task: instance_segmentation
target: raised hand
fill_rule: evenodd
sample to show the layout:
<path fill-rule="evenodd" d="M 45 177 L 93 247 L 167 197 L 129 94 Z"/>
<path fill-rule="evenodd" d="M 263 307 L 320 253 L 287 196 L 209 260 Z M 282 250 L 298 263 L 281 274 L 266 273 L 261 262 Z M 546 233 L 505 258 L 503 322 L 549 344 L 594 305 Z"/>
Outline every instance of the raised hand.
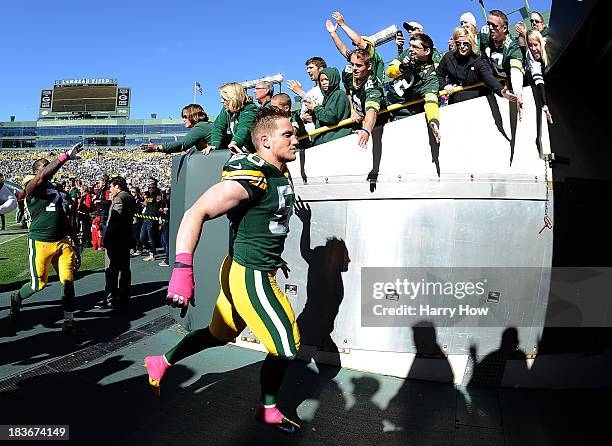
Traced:
<path fill-rule="evenodd" d="M 338 26 L 338 23 L 333 24 L 331 20 L 326 20 L 326 28 L 327 30 L 330 34 L 336 31 Z"/>
<path fill-rule="evenodd" d="M 332 13 L 332 17 L 337 21 L 337 25 L 338 24 L 341 26 L 345 24 L 345 21 L 343 15 L 339 12 L 337 11 Z"/>
<path fill-rule="evenodd" d="M 288 80 L 287 83 L 288 87 L 296 94 L 300 96 L 304 95 L 305 93 L 302 86 L 300 82 L 295 80 Z"/>
<path fill-rule="evenodd" d="M 406 41 L 405 37 L 401 34 L 396 34 L 395 41 L 397 46 L 401 48 L 403 48 Z"/>
<path fill-rule="evenodd" d="M 74 145 L 64 153 L 66 157 L 66 159 L 70 160 L 74 160 L 79 159 L 78 154 L 82 149 L 84 145 L 80 142 Z"/>
<path fill-rule="evenodd" d="M 297 197 L 294 203 L 294 211 L 296 216 L 303 222 L 311 220 L 311 215 L 312 215 L 310 207 L 307 203 L 304 203 L 301 197 Z"/>

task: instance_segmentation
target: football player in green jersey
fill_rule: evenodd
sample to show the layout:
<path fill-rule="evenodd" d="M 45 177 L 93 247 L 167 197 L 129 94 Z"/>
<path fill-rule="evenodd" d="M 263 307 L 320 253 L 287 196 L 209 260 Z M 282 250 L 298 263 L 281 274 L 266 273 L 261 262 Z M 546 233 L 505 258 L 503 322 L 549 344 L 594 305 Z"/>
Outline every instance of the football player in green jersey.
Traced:
<path fill-rule="evenodd" d="M 276 406 L 276 399 L 286 368 L 297 353 L 299 346 L 299 333 L 293 310 L 287 297 L 280 290 L 274 278 L 278 269 L 288 271 L 281 256 L 288 231 L 288 221 L 293 211 L 294 197 L 293 184 L 285 163 L 295 160 L 298 141 L 286 113 L 274 107 L 264 107 L 257 112 L 252 131 L 252 140 L 256 150 L 256 154 L 238 154 L 229 159 L 223 168 L 222 181 L 209 188 L 184 215 L 176 239 L 176 260 L 169 285 L 167 298 L 169 305 L 182 307 L 182 316 L 194 300 L 193 256 L 205 221 L 227 214 L 230 220 L 232 231 L 230 254 L 222 262 L 220 273 L 220 291 L 210 325 L 206 328 L 193 331 L 187 335 L 172 349 L 164 355 L 145 357 L 145 363 L 151 384 L 158 393 L 160 380 L 169 366 L 204 349 L 225 344 L 234 340 L 247 325 L 269 352 L 262 366 L 260 378 L 261 388 L 261 403 L 256 414 L 257 420 L 293 434 L 300 426 L 282 414 Z"/>
<path fill-rule="evenodd" d="M 78 269 L 80 248 L 78 244 L 78 238 L 70 225 L 67 210 L 67 201 L 53 185 L 50 180 L 65 162 L 76 159 L 83 144 L 77 143 L 52 162 L 42 158 L 32 163 L 33 175 L 26 176 L 22 182 L 26 195 L 26 207 L 31 220 L 28 239 L 31 282 L 23 285 L 19 291 L 11 294 L 11 314 L 14 318 L 19 315 L 22 302 L 46 286 L 51 265 L 53 265 L 63 286 L 62 304 L 64 311 L 64 321 L 62 325 L 62 331 L 74 332 L 79 331 L 74 319 L 75 297 L 73 273 Z"/>
<path fill-rule="evenodd" d="M 433 135 L 438 143 L 440 142 L 438 97 L 439 83 L 432 58 L 433 42 L 431 38 L 425 34 L 414 34 L 410 40 L 410 47 L 392 61 L 387 70 L 387 75 L 394 80 L 387 93 L 387 98 L 390 104 L 396 104 L 424 98 L 424 103 L 420 103 L 393 111 L 392 114 L 395 119 L 406 117 L 425 111 L 427 121 Z"/>

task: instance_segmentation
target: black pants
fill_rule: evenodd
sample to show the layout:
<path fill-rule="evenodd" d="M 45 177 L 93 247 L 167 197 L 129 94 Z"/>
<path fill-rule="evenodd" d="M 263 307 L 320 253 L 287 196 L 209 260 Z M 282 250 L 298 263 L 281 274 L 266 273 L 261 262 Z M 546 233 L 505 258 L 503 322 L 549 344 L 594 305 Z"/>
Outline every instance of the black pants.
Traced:
<path fill-rule="evenodd" d="M 90 216 L 82 214 L 80 218 L 82 227 L 82 238 L 81 242 L 83 247 L 92 247 L 92 235 L 91 230 L 92 224 L 92 220 Z"/>
<path fill-rule="evenodd" d="M 130 247 L 126 244 L 118 247 L 106 246 L 106 253 L 109 259 L 109 264 L 105 271 L 106 285 L 105 292 L 120 299 L 129 299 L 131 282 L 130 257 Z M 118 278 L 121 272 L 120 279 Z M 117 285 L 119 280 L 119 287 Z"/>
<path fill-rule="evenodd" d="M 5 216 L 4 214 L 0 214 L 1 225 L 1 229 L 4 230 L 5 230 Z"/>

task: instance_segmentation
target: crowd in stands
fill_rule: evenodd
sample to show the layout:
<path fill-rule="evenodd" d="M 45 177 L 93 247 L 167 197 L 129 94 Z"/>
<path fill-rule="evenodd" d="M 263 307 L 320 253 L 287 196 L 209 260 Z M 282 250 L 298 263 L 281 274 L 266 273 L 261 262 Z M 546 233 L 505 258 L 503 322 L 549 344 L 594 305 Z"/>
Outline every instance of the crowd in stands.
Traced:
<path fill-rule="evenodd" d="M 86 149 L 80 153 L 81 160 L 77 163 L 67 165 L 55 176 L 54 181 L 67 181 L 71 178 L 77 178 L 85 184 L 91 184 L 99 179 L 101 175 L 106 174 L 111 176 L 120 175 L 127 179 L 129 183 L 140 187 L 144 187 L 148 178 L 152 177 L 159 179 L 160 187 L 167 190 L 170 186 L 170 179 L 171 159 L 157 154 L 146 154 L 135 148 L 122 147 L 110 149 L 97 148 L 93 149 Z M 19 151 L 1 150 L 0 155 L 0 161 L 3 170 L 8 180 L 20 184 L 23 177 L 31 172 L 33 163 L 36 159 L 43 158 L 53 159 L 58 155 L 52 152 L 44 151 Z"/>
<path fill-rule="evenodd" d="M 348 25 L 342 13 L 335 11 L 325 25 L 335 46 L 348 64 L 342 69 L 329 66 L 321 57 L 311 57 L 305 63 L 308 76 L 314 84 L 307 92 L 298 80 L 288 80 L 287 85 L 301 103 L 301 110 L 291 112 L 291 98 L 284 93 L 274 94 L 274 84 L 263 79 L 255 85 L 254 97 L 250 97 L 242 85 L 234 82 L 225 83 L 219 90 L 223 107 L 213 123 L 199 104 L 191 104 L 183 108 L 182 116 L 189 131 L 185 137 L 172 144 L 142 144 L 143 151 L 171 153 L 195 147 L 206 155 L 217 148 L 226 148 L 235 153 L 253 151 L 250 130 L 257 108 L 273 106 L 286 110 L 301 141 L 301 148 L 321 144 L 356 132 L 359 146 L 365 147 L 374 129 L 387 122 L 424 112 L 431 134 L 439 144 L 442 136 L 439 107 L 487 95 L 495 94 L 517 104 L 518 119 L 522 118 L 523 86 L 536 85 L 535 97 L 550 124 L 553 118 L 548 108 L 544 86 L 544 75 L 547 62 L 546 43 L 547 27 L 541 14 L 535 11 L 530 14 L 531 31 L 521 22 L 515 25 L 518 38 L 511 38 L 508 17 L 501 10 L 491 10 L 479 32 L 475 16 L 468 12 L 462 15 L 448 42 L 448 49 L 441 53 L 418 21 L 403 22 L 407 37 L 399 30 L 396 35 L 397 56 L 387 67 L 376 49 L 376 42 L 358 33 Z M 339 28 L 349 38 L 354 48 L 347 47 L 339 34 Z"/>

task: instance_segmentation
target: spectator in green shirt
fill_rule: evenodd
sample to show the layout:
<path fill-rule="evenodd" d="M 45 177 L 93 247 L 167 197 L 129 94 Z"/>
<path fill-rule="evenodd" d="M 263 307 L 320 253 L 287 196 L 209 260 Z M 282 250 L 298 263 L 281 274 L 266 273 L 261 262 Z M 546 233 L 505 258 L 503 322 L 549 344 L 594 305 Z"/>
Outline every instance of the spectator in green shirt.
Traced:
<path fill-rule="evenodd" d="M 328 126 L 334 126 L 343 120 L 351 117 L 351 109 L 348 97 L 340 88 L 340 73 L 335 67 L 328 67 L 321 70 L 318 81 L 324 96 L 323 101 L 321 105 L 317 105 L 313 102 L 304 99 L 304 104 L 314 115 L 316 128 Z M 352 130 L 347 127 L 342 127 L 313 136 L 313 141 L 314 145 L 322 144 L 351 134 Z"/>
<path fill-rule="evenodd" d="M 255 89 L 255 99 L 260 107 L 266 107 L 271 106 L 271 100 L 274 95 L 274 86 L 272 82 L 266 81 L 261 81 L 256 84 Z"/>
<path fill-rule="evenodd" d="M 190 104 L 182 108 L 181 114 L 185 127 L 189 129 L 189 132 L 177 141 L 163 144 L 156 144 L 151 142 L 139 146 L 144 152 L 153 152 L 174 153 L 184 151 L 195 146 L 197 150 L 201 151 L 210 143 L 213 124 L 209 120 L 207 115 L 199 104 Z"/>
<path fill-rule="evenodd" d="M 218 148 L 227 148 L 233 153 L 250 153 L 254 152 L 254 148 L 251 138 L 251 129 L 254 121 L 257 108 L 248 97 L 243 86 L 239 83 L 231 82 L 223 85 L 219 90 L 223 107 L 214 122 L 212 132 L 211 143 L 204 151 L 205 155 Z"/>

